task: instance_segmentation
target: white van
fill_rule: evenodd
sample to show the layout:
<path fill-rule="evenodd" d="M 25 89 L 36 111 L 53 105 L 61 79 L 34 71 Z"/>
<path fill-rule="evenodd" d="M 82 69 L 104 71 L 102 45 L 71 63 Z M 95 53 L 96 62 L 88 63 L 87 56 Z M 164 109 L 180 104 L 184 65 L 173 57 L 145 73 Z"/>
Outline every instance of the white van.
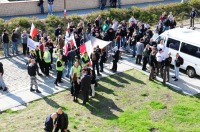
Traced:
<path fill-rule="evenodd" d="M 161 39 L 163 39 L 165 43 L 165 51 L 166 57 L 168 52 L 171 52 L 172 60 L 172 64 L 174 64 L 174 60 L 177 52 L 184 60 L 184 64 L 179 68 L 186 70 L 187 75 L 192 78 L 196 76 L 196 75 L 200 75 L 200 32 L 189 29 L 183 28 L 176 28 L 174 29 L 168 30 L 161 34 L 156 41 L 159 43 Z"/>

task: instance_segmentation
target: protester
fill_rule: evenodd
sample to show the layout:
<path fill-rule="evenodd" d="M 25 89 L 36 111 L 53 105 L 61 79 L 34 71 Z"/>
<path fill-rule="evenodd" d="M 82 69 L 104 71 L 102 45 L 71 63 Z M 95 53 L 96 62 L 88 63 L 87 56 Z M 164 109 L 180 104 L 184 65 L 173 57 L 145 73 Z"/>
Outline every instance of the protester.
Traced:
<path fill-rule="evenodd" d="M 63 112 L 62 108 L 58 108 L 57 113 L 57 118 L 55 120 L 54 125 L 55 129 L 54 132 L 59 132 L 57 131 L 61 130 L 61 132 L 67 132 L 69 122 L 68 119 L 68 115 L 64 112 Z"/>
<path fill-rule="evenodd" d="M 51 57 L 48 47 L 45 47 L 44 55 L 43 58 L 45 63 L 44 66 L 44 72 L 47 77 L 49 76 L 49 72 L 51 63 Z"/>
<path fill-rule="evenodd" d="M 41 93 L 38 89 L 37 79 L 36 76 L 37 66 L 34 64 L 36 63 L 34 59 L 31 59 L 29 64 L 28 65 L 27 70 L 28 68 L 28 73 L 30 77 L 30 90 L 31 92 L 36 91 L 37 93 Z M 33 89 L 33 85 L 35 85 L 35 89 Z"/>
<path fill-rule="evenodd" d="M 76 48 L 74 47 L 71 48 L 73 49 L 69 51 L 67 55 L 67 61 L 68 59 L 67 66 L 67 72 L 66 77 L 70 78 L 69 77 L 69 76 L 71 68 L 73 65 L 75 59 L 76 53 Z"/>
<path fill-rule="evenodd" d="M 61 54 L 63 54 L 63 49 L 65 44 L 63 39 L 61 35 L 59 35 L 58 38 L 58 45 L 60 46 Z"/>
<path fill-rule="evenodd" d="M 74 101 L 78 101 L 78 97 L 80 89 L 80 79 L 78 78 L 78 74 L 76 73 L 74 73 L 72 79 L 74 91 L 73 95 L 74 97 Z"/>
<path fill-rule="evenodd" d="M 26 31 L 23 31 L 23 32 L 21 36 L 23 49 L 23 55 L 29 54 L 28 53 L 27 44 L 28 36 Z"/>
<path fill-rule="evenodd" d="M 162 79 L 163 77 L 163 69 L 164 65 L 163 65 L 165 58 L 165 56 L 163 50 L 160 48 L 157 53 L 156 55 L 157 65 L 157 76 L 158 76 L 160 72 Z"/>
<path fill-rule="evenodd" d="M 100 56 L 99 51 L 98 53 L 96 48 L 94 48 L 93 52 L 90 57 L 92 61 L 92 67 L 95 72 L 95 67 L 97 71 L 97 75 L 100 76 L 101 76 L 100 72 L 99 71 L 99 62 Z"/>
<path fill-rule="evenodd" d="M 89 101 L 89 90 L 91 86 L 91 79 L 90 75 L 88 75 L 87 71 L 83 70 L 82 72 L 81 83 L 81 89 L 83 96 L 83 105 L 87 104 L 85 103 Z"/>
<path fill-rule="evenodd" d="M 50 39 L 49 38 L 46 44 L 47 48 L 48 47 L 51 57 L 51 64 L 53 64 L 53 50 L 54 46 L 52 40 Z M 52 69 L 52 68 L 51 67 L 51 69 Z"/>
<path fill-rule="evenodd" d="M 180 67 L 183 63 L 183 59 L 179 54 L 178 52 L 176 55 L 176 57 L 174 61 L 174 62 L 175 76 L 171 77 L 174 78 L 174 81 L 178 81 L 179 77 L 179 69 Z"/>
<path fill-rule="evenodd" d="M 54 126 L 53 119 L 54 121 L 57 117 L 57 114 L 55 113 L 51 114 L 50 114 L 46 117 L 45 124 L 44 128 L 45 132 L 52 132 L 54 128 Z"/>
<path fill-rule="evenodd" d="M 95 71 L 91 69 L 88 74 L 91 76 L 91 96 L 94 97 L 95 97 L 95 88 L 96 80 L 96 76 Z"/>
<path fill-rule="evenodd" d="M 194 29 L 194 20 L 197 15 L 197 13 L 194 7 L 193 9 L 192 7 L 192 11 L 190 13 L 190 27 L 193 27 Z"/>
<path fill-rule="evenodd" d="M 8 33 L 6 29 L 4 29 L 3 33 L 2 38 L 4 49 L 4 56 L 6 57 L 10 56 L 9 51 L 9 38 Z"/>
<path fill-rule="evenodd" d="M 14 51 L 17 55 L 18 53 L 18 36 L 16 30 L 14 29 L 11 37 L 12 39 L 12 53 L 14 56 Z"/>
<path fill-rule="evenodd" d="M 54 0 L 48 0 L 48 13 L 49 15 L 53 15 L 53 4 Z"/>
<path fill-rule="evenodd" d="M 118 8 L 121 8 L 121 0 L 118 0 Z"/>
<path fill-rule="evenodd" d="M 145 50 L 144 48 L 142 55 L 143 53 L 143 61 L 142 70 L 146 71 L 147 70 L 146 65 L 147 65 L 150 53 L 150 48 L 148 43 L 145 48 Z"/>
<path fill-rule="evenodd" d="M 104 10 L 107 0 L 100 0 L 100 9 L 103 10 Z"/>
<path fill-rule="evenodd" d="M 142 37 L 138 43 L 137 41 L 136 47 L 137 51 L 136 52 L 137 57 L 136 58 L 136 64 L 137 64 L 141 65 L 142 55 L 142 53 L 144 49 L 144 43 L 143 45 L 144 41 L 144 40 Z"/>
<path fill-rule="evenodd" d="M 87 53 L 88 52 L 84 52 L 84 53 L 81 59 L 82 61 L 82 67 L 87 66 L 89 66 L 90 59 Z"/>
<path fill-rule="evenodd" d="M 0 62 L 0 90 L 7 91 L 7 88 L 3 79 L 4 70 L 2 62 Z"/>
<path fill-rule="evenodd" d="M 157 64 L 156 59 L 156 51 L 154 50 L 153 49 L 149 57 L 149 62 L 150 70 L 149 79 L 151 82 L 154 78 L 155 80 L 155 76 L 154 73 L 155 75 L 156 62 Z"/>
<path fill-rule="evenodd" d="M 104 64 L 107 60 L 107 54 L 104 48 L 101 50 L 100 61 L 100 72 L 104 72 L 103 68 L 105 67 L 103 66 Z"/>
<path fill-rule="evenodd" d="M 164 85 L 166 83 L 164 82 L 169 82 L 170 78 L 169 80 L 170 76 L 169 74 L 170 70 L 170 66 L 172 61 L 171 53 L 169 51 L 168 56 L 165 60 L 164 63 L 164 68 L 163 81 Z"/>
<path fill-rule="evenodd" d="M 115 46 L 113 50 L 114 50 L 114 55 L 112 56 L 113 58 L 113 65 L 111 70 L 114 72 L 117 72 L 117 63 L 119 59 L 120 53 L 120 52 L 117 46 Z"/>
<path fill-rule="evenodd" d="M 56 83 L 63 83 L 62 80 L 62 76 L 64 68 L 64 62 L 62 60 L 62 55 L 59 55 L 58 59 L 57 60 L 56 65 L 57 77 L 55 82 L 53 83 L 57 86 L 59 85 Z"/>
<path fill-rule="evenodd" d="M 74 73 L 77 73 L 77 78 L 79 78 L 80 80 L 81 74 L 81 67 L 77 61 L 74 63 L 74 65 L 71 69 L 70 73 L 72 81 L 71 79 L 71 84 L 72 82 L 71 91 L 71 95 L 75 94 L 74 93 L 73 81 L 73 77 Z"/>
<path fill-rule="evenodd" d="M 43 6 L 44 1 L 43 0 L 39 0 L 39 3 L 38 4 L 40 7 L 41 14 L 44 14 L 44 4 Z"/>

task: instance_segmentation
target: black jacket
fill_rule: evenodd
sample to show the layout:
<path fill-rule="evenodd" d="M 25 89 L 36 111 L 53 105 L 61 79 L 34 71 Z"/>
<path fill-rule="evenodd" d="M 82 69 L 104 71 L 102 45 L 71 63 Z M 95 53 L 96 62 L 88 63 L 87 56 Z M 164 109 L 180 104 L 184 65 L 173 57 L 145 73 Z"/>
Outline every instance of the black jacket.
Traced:
<path fill-rule="evenodd" d="M 49 131 L 53 131 L 53 119 L 51 118 L 51 114 L 46 117 L 46 118 L 44 130 Z"/>
<path fill-rule="evenodd" d="M 63 112 L 61 115 L 57 114 L 58 116 L 55 120 L 55 122 L 53 123 L 57 124 L 58 129 L 59 128 L 66 129 L 68 128 L 68 115 L 67 114 Z"/>
<path fill-rule="evenodd" d="M 55 36 L 57 37 L 62 34 L 62 33 L 61 29 L 57 28 L 56 30 L 55 28 Z"/>
<path fill-rule="evenodd" d="M 152 55 L 152 52 L 149 57 L 149 65 L 153 68 L 157 67 L 156 66 L 157 61 L 156 60 L 156 56 L 154 55 Z"/>
<path fill-rule="evenodd" d="M 27 68 L 28 72 L 29 75 L 32 76 L 36 76 L 37 66 L 35 65 L 29 64 Z"/>
<path fill-rule="evenodd" d="M 12 36 L 12 42 L 17 42 L 18 40 L 18 35 L 15 33 L 13 33 Z"/>
<path fill-rule="evenodd" d="M 3 43 L 9 43 L 9 38 L 7 33 L 4 33 L 2 37 L 3 41 L 2 39 Z"/>
<path fill-rule="evenodd" d="M 165 59 L 164 64 L 166 66 L 170 66 L 172 59 L 172 57 L 169 57 Z"/>
<path fill-rule="evenodd" d="M 91 79 L 90 75 L 84 75 L 84 76 L 81 80 L 81 90 L 84 92 L 89 91 L 91 84 Z"/>
<path fill-rule="evenodd" d="M 175 59 L 175 65 L 176 67 L 180 67 L 181 63 L 181 59 L 180 55 L 176 61 Z"/>
<path fill-rule="evenodd" d="M 0 74 L 1 72 L 3 76 L 4 73 L 3 64 L 0 62 Z"/>

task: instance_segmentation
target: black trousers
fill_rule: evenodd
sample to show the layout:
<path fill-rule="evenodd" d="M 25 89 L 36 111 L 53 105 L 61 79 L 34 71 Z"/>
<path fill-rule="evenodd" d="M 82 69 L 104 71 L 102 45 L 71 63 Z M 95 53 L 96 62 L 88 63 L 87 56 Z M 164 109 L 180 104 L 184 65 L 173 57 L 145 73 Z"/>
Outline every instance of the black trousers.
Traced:
<path fill-rule="evenodd" d="M 27 44 L 23 43 L 22 46 L 23 44 L 23 53 L 24 55 L 28 54 L 27 48 Z"/>
<path fill-rule="evenodd" d="M 92 61 L 92 67 L 95 72 L 95 68 L 96 66 L 97 74 L 99 74 L 99 62 L 97 61 Z"/>
<path fill-rule="evenodd" d="M 143 57 L 143 63 L 142 70 L 146 70 L 147 69 L 146 66 L 148 62 L 148 57 Z"/>
<path fill-rule="evenodd" d="M 190 27 L 194 27 L 194 18 L 190 18 Z"/>
<path fill-rule="evenodd" d="M 49 73 L 50 63 L 46 63 L 45 61 L 45 65 L 44 70 L 46 76 L 49 76 Z"/>
<path fill-rule="evenodd" d="M 113 65 L 112 70 L 116 72 L 117 70 L 117 61 L 113 61 Z"/>
<path fill-rule="evenodd" d="M 74 85 L 74 95 L 73 93 L 74 97 L 74 100 L 77 99 L 80 91 L 80 85 Z"/>
<path fill-rule="evenodd" d="M 64 72 L 60 71 L 57 71 L 57 77 L 55 82 L 56 84 L 60 82 L 61 82 L 62 77 L 62 73 Z"/>
<path fill-rule="evenodd" d="M 40 69 L 42 72 L 43 74 L 44 72 L 44 66 L 45 64 L 43 60 L 38 60 L 38 62 Z"/>
<path fill-rule="evenodd" d="M 82 91 L 83 95 L 83 104 L 86 104 L 87 101 L 88 103 L 89 99 L 89 90 L 85 90 L 87 91 Z"/>
<path fill-rule="evenodd" d="M 56 127 L 54 131 L 55 132 L 59 132 L 57 131 L 61 130 L 61 132 L 65 132 L 64 129 L 65 128 Z"/>
<path fill-rule="evenodd" d="M 104 61 L 100 60 L 100 70 L 103 71 L 103 62 Z"/>
<path fill-rule="evenodd" d="M 136 64 L 141 64 L 142 56 L 143 55 L 137 55 L 136 58 Z"/>

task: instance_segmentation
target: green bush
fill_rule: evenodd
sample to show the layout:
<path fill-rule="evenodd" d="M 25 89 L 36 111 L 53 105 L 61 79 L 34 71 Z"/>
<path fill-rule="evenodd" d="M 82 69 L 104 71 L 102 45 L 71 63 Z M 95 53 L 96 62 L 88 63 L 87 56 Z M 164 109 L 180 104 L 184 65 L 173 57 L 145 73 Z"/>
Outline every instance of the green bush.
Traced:
<path fill-rule="evenodd" d="M 192 7 L 196 8 L 199 13 L 200 5 L 200 0 L 190 0 L 190 2 L 186 3 L 174 3 L 166 5 L 162 4 L 158 5 L 154 5 L 143 8 L 136 7 L 134 6 L 128 9 L 117 9 L 119 8 L 114 9 L 112 8 L 106 11 L 103 11 L 95 12 L 85 15 L 81 16 L 76 14 L 68 16 L 66 25 L 66 27 L 69 22 L 73 21 L 76 26 L 80 20 L 84 20 L 85 24 L 85 25 L 89 22 L 93 23 L 97 16 L 101 15 L 104 21 L 106 17 L 110 17 L 111 20 L 115 19 L 119 21 L 123 20 L 127 20 L 128 21 L 131 16 L 133 16 L 137 19 L 142 21 L 147 22 L 152 25 L 156 24 L 158 22 L 159 18 L 164 11 L 168 13 L 172 11 L 177 21 L 181 21 L 189 18 L 189 12 L 191 11 Z M 32 18 L 21 17 L 23 18 L 15 18 L 8 20 L 6 20 L 0 19 L 0 32 L 2 32 L 4 28 L 8 30 L 11 34 L 12 29 L 15 29 L 17 25 L 20 25 L 22 30 L 25 30 L 30 31 L 31 23 L 33 22 L 36 28 L 45 31 L 49 35 L 54 38 L 53 32 L 54 34 L 54 29 L 59 25 L 64 26 L 64 18 L 52 15 L 49 15 L 44 21 L 34 17 Z M 63 31 L 67 28 L 65 27 L 63 29 Z"/>

